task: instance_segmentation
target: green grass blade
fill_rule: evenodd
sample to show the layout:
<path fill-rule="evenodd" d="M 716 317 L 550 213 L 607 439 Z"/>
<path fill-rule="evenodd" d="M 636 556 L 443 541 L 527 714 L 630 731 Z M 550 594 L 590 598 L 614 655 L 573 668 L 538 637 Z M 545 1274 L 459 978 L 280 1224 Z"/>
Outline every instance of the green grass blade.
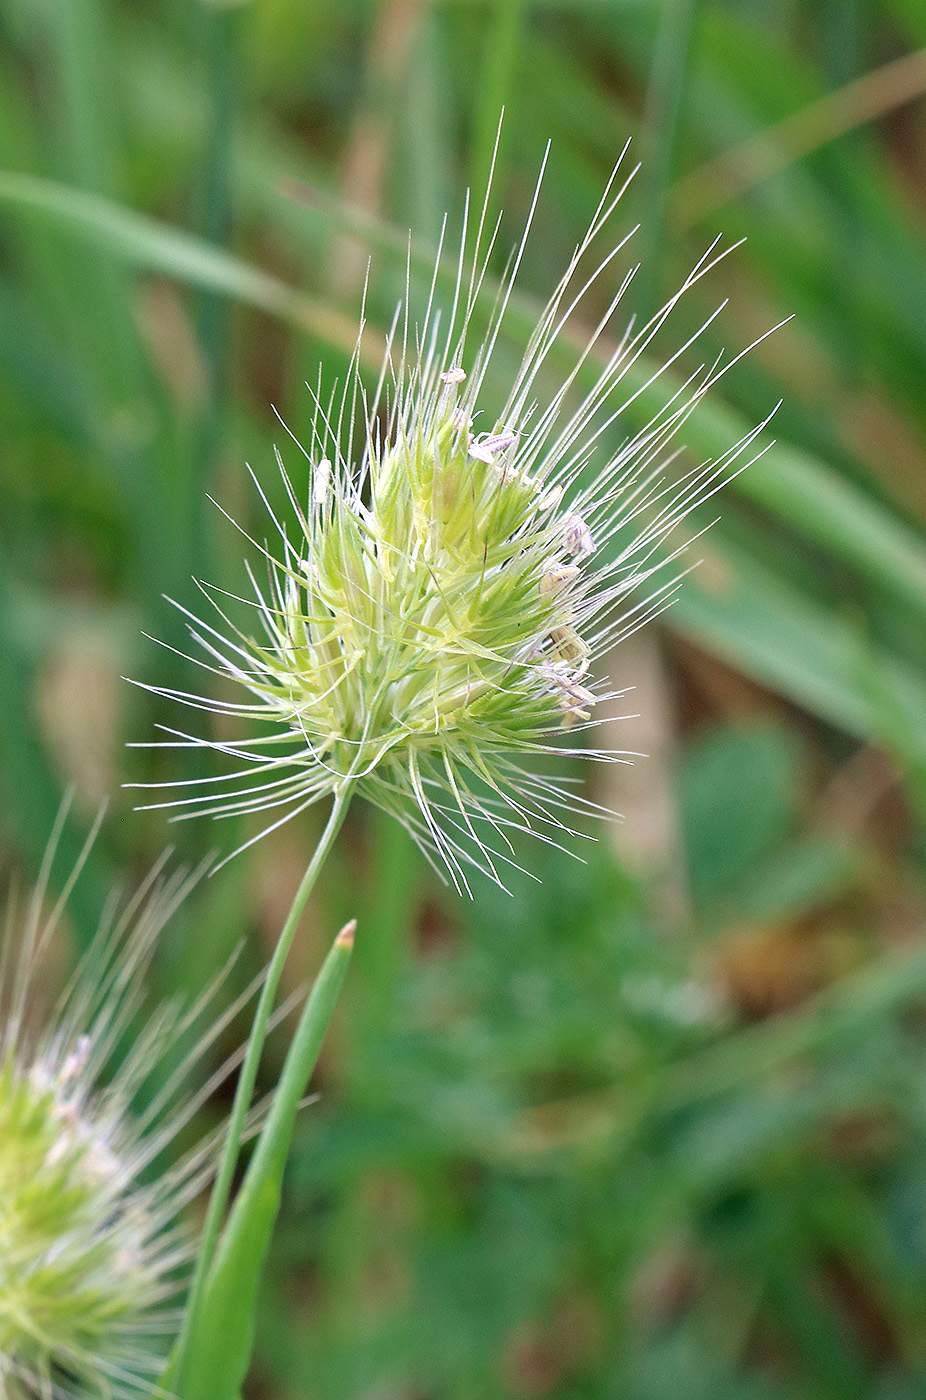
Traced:
<path fill-rule="evenodd" d="M 926 687 L 919 672 L 875 645 L 854 621 L 834 613 L 724 540 L 722 521 L 697 548 L 705 564 L 686 578 L 666 617 L 670 625 L 763 683 L 849 733 L 883 742 L 893 751 L 901 715 L 905 728 L 906 755 L 921 762 L 926 754 Z M 872 681 L 874 676 L 891 697 L 892 713 L 889 725 Z"/>
<path fill-rule="evenodd" d="M 812 454 L 783 441 L 773 441 L 770 432 L 757 439 L 753 451 L 769 450 L 736 478 L 732 488 L 847 563 L 891 595 L 912 605 L 919 612 L 926 612 L 926 542 L 919 533 L 865 491 Z M 745 417 L 717 400 L 702 402 L 685 427 L 683 437 L 692 454 L 716 456 L 728 445 L 741 439 L 749 428 Z"/>
<path fill-rule="evenodd" d="M 104 198 L 39 177 L 7 171 L 0 172 L 0 201 L 63 223 L 76 234 L 114 256 L 150 272 L 157 272 L 197 287 L 227 295 L 308 329 L 326 340 L 349 350 L 356 337 L 356 323 L 288 287 L 279 279 L 256 268 L 190 234 Z"/>
<path fill-rule="evenodd" d="M 182 1375 L 165 1377 L 163 1384 L 176 1389 L 187 1400 L 236 1400 L 246 1376 L 253 1348 L 257 1291 L 273 1226 L 278 1212 L 285 1163 L 298 1108 L 314 1066 L 349 963 L 353 946 L 354 924 L 350 923 L 339 933 L 315 983 L 290 1046 L 272 1106 L 220 1242 L 197 1322 L 188 1339 Z"/>
<path fill-rule="evenodd" d="M 633 292 L 635 307 L 642 322 L 647 322 L 659 307 L 659 276 L 669 190 L 686 87 L 696 0 L 667 0 L 662 9 L 647 89 L 642 140 L 643 158 L 641 216 L 643 247 L 640 269 Z"/>
<path fill-rule="evenodd" d="M 474 115 L 475 134 L 473 142 L 470 186 L 477 204 L 482 198 L 492 165 L 501 114 L 511 96 L 512 80 L 521 49 L 520 38 L 526 19 L 528 0 L 497 0 L 491 25 L 485 37 L 484 63 L 480 82 L 472 84 L 476 107 Z"/>

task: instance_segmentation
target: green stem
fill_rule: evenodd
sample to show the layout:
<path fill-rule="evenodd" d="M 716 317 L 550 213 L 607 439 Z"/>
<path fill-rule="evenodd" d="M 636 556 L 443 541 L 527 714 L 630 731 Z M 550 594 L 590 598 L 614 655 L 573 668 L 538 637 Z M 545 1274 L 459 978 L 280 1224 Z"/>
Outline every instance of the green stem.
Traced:
<path fill-rule="evenodd" d="M 473 86 L 478 96 L 474 139 L 472 151 L 470 189 L 477 208 L 484 194 L 488 198 L 488 181 L 501 117 L 512 83 L 519 54 L 519 43 L 528 7 L 528 0 L 497 0 L 492 27 L 485 47 L 480 82 Z"/>
<path fill-rule="evenodd" d="M 239 1077 L 220 1162 L 211 1194 L 182 1328 L 175 1356 L 175 1371 L 182 1369 L 190 1336 L 203 1303 L 206 1286 L 229 1196 L 249 1107 L 252 1099 L 260 1060 L 266 1038 L 268 1025 L 284 965 L 302 914 L 322 866 L 342 825 L 352 792 L 352 784 L 348 783 L 336 791 L 327 823 L 300 884 L 271 959 L 256 1010 L 245 1057 Z"/>
<path fill-rule="evenodd" d="M 234 221 L 233 200 L 234 137 L 239 100 L 239 63 L 241 44 L 241 15 L 239 11 L 202 8 L 204 64 L 210 76 L 211 118 L 207 149 L 201 179 L 199 225 L 204 240 L 214 247 L 226 249 L 230 246 Z M 221 439 L 223 408 L 227 395 L 229 366 L 229 303 L 217 290 L 203 290 L 198 297 L 196 312 L 197 333 L 208 376 L 208 389 L 197 446 L 197 469 L 189 474 L 187 514 L 191 530 L 191 548 L 197 547 L 206 534 L 200 516 L 207 496 L 201 480 L 209 473 L 217 457 Z"/>
<path fill-rule="evenodd" d="M 643 242 L 640 270 L 633 289 L 635 309 L 641 322 L 646 323 L 659 307 L 659 269 L 664 234 L 669 183 L 671 178 L 689 62 L 694 19 L 697 0 L 666 0 L 661 11 L 661 17 L 647 90 L 643 126 L 643 196 L 640 222 Z"/>

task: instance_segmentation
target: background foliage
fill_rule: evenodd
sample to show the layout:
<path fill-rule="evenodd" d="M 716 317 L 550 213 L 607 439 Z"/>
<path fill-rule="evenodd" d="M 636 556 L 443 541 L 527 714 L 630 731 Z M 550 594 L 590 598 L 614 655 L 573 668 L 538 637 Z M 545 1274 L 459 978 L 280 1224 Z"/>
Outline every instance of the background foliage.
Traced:
<path fill-rule="evenodd" d="M 0 825 L 4 872 L 34 871 L 66 781 L 75 781 L 85 815 L 107 794 L 115 807 L 74 903 L 75 941 L 87 940 L 115 869 L 142 869 L 166 840 L 163 814 L 134 815 L 119 782 L 180 773 L 180 762 L 121 747 L 176 717 L 119 675 L 183 687 L 190 667 L 142 633 L 182 645 L 182 629 L 161 595 L 195 603 L 194 576 L 241 587 L 241 543 L 204 495 L 263 530 L 243 461 L 271 482 L 275 440 L 298 480 L 301 460 L 270 408 L 299 436 L 312 409 L 303 381 L 344 371 L 370 254 L 369 323 L 385 328 L 403 284 L 408 228 L 429 260 L 445 208 L 458 223 L 464 187 L 484 185 L 500 106 L 507 107 L 494 194 L 506 212 L 496 272 L 521 226 L 547 137 L 553 151 L 498 382 L 590 216 L 627 135 L 644 161 L 622 217 L 641 226 L 622 266 L 642 261 L 626 311 L 644 314 L 670 293 L 716 233 L 747 240 L 677 314 L 672 347 L 726 296 L 703 353 L 741 348 L 786 314 L 795 318 L 726 376 L 684 434 L 695 460 L 718 454 L 775 406 L 775 445 L 728 490 L 695 572 L 658 629 L 615 654 L 614 674 L 636 688 L 642 719 L 615 726 L 614 742 L 653 756 L 599 796 L 627 811 L 627 825 L 587 849 L 588 864 L 526 850 L 544 885 L 516 877 L 511 898 L 480 884 L 471 906 L 448 896 L 383 820 L 357 812 L 306 929 L 293 979 L 313 972 L 337 921 L 359 916 L 358 954 L 320 1077 L 323 1099 L 302 1120 L 262 1311 L 254 1396 L 662 1400 L 912 1400 L 926 1391 L 926 951 L 922 941 L 926 800 L 926 100 L 926 13 L 916 0 L 559 0 L 252 1 L 235 7 L 196 0 L 5 0 L 0 9 Z M 167 989 L 197 988 L 245 933 L 253 968 L 279 927 L 313 839 L 310 821 L 282 832 L 208 882 L 159 965 Z M 177 828 L 185 851 L 237 833 Z"/>

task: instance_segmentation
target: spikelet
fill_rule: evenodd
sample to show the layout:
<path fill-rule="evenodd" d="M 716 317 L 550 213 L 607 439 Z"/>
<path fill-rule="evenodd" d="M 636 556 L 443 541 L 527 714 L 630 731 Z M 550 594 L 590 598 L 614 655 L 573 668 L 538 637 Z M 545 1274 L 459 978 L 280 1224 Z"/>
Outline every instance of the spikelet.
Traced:
<path fill-rule="evenodd" d="M 186 1013 L 177 1004 L 158 1007 L 139 1026 L 144 974 L 159 934 L 200 874 L 156 867 L 133 898 L 111 900 L 97 937 L 44 1025 L 35 1024 L 43 960 L 89 846 L 53 908 L 48 909 L 47 890 L 63 809 L 19 936 L 14 936 L 15 910 L 10 913 L 0 965 L 0 1395 L 6 1400 L 64 1400 L 68 1397 L 135 1397 L 151 1394 L 179 1320 L 175 1304 L 192 1252 L 192 1239 L 182 1224 L 183 1209 L 212 1173 L 217 1143 L 214 1135 L 166 1166 L 163 1154 L 215 1086 L 187 1093 L 188 1076 L 241 1003 L 219 1017 L 136 1116 L 132 1105 L 170 1047 L 190 1030 L 212 1001 L 218 982 Z"/>
<path fill-rule="evenodd" d="M 674 434 L 723 369 L 702 366 L 645 429 L 605 456 L 599 442 L 642 389 L 625 383 L 682 295 L 723 256 L 714 243 L 676 294 L 648 325 L 629 329 L 610 353 L 596 351 L 631 279 L 624 278 L 570 371 L 548 398 L 540 397 L 541 374 L 585 293 L 606 274 L 622 245 L 613 246 L 586 281 L 582 271 L 590 250 L 603 239 L 622 192 L 619 161 L 589 229 L 537 324 L 501 415 L 480 431 L 480 395 L 524 249 L 527 228 L 513 257 L 484 340 L 472 355 L 467 339 L 498 229 L 488 237 L 483 208 L 468 281 L 465 222 L 453 300 L 442 326 L 435 299 L 440 253 L 422 323 L 410 336 L 408 307 L 392 329 L 378 385 L 367 398 L 360 379 L 360 340 L 339 405 L 325 409 L 318 394 L 312 439 L 303 449 L 311 465 L 308 499 L 300 503 L 279 457 L 293 522 L 278 519 L 255 480 L 280 541 L 275 551 L 250 541 L 267 562 L 268 584 L 250 578 L 260 631 L 254 636 L 233 626 L 219 590 L 202 587 L 215 611 L 214 626 L 187 613 L 200 664 L 237 683 L 250 697 L 238 703 L 151 686 L 185 705 L 234 717 L 246 726 L 238 743 L 171 729 L 165 746 L 211 747 L 235 761 L 237 771 L 153 802 L 180 816 L 258 814 L 271 829 L 326 796 L 355 790 L 402 821 L 423 850 L 465 888 L 467 861 L 499 880 L 497 861 L 510 861 L 513 828 L 557 840 L 576 811 L 597 809 L 530 761 L 555 751 L 614 761 L 623 755 L 571 743 L 563 733 L 591 727 L 604 694 L 593 670 L 593 659 L 669 603 L 677 581 L 677 540 L 665 545 L 689 512 L 717 489 L 756 434 L 680 479 L 666 480 L 661 465 Z M 574 384 L 595 353 L 601 361 L 586 397 L 572 405 Z M 357 421 L 363 442 L 354 455 Z"/>

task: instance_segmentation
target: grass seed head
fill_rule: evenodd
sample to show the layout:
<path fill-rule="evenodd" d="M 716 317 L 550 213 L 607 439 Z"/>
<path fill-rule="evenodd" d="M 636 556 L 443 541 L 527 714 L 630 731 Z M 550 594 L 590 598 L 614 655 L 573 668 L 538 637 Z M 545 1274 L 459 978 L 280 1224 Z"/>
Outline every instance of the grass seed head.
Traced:
<path fill-rule="evenodd" d="M 151 1394 L 176 1322 L 175 1298 L 183 1283 L 192 1245 L 180 1222 L 183 1207 L 211 1174 L 215 1143 L 206 1140 L 172 1164 L 162 1154 L 199 1104 L 183 1090 L 187 1076 L 225 1018 L 192 1051 L 138 1117 L 132 1105 L 170 1048 L 193 1024 L 176 1006 L 161 1007 L 139 1023 L 144 972 L 159 933 L 188 891 L 193 875 L 155 870 L 134 900 L 110 905 L 99 934 L 45 1025 L 34 1024 L 43 960 L 62 918 L 64 897 L 49 912 L 47 887 L 55 841 L 17 937 L 9 920 L 0 963 L 0 1395 L 13 1400 L 132 1397 Z"/>
<path fill-rule="evenodd" d="M 478 224 L 471 264 L 464 232 L 451 305 L 443 326 L 434 306 L 441 251 L 424 317 L 414 334 L 397 318 L 376 389 L 367 397 L 360 374 L 362 334 L 339 405 L 316 400 L 307 501 L 301 504 L 281 464 L 293 520 L 281 521 L 266 502 L 279 543 L 275 548 L 250 542 L 266 559 L 268 582 L 252 581 L 258 629 L 236 629 L 217 590 L 204 589 L 217 611 L 215 626 L 189 615 L 191 634 L 219 676 L 236 681 L 249 698 L 233 703 L 176 691 L 159 691 L 188 705 L 234 715 L 260 732 L 230 743 L 172 730 L 169 745 L 211 746 L 238 762 L 234 775 L 149 805 L 175 807 L 177 816 L 259 814 L 269 829 L 327 795 L 354 788 L 397 817 L 462 888 L 468 861 L 498 879 L 498 861 L 510 860 L 513 827 L 557 839 L 584 804 L 572 788 L 537 768 L 536 757 L 563 750 L 612 761 L 622 755 L 563 743 L 564 732 L 594 726 L 604 694 L 591 661 L 671 600 L 679 544 L 671 538 L 691 509 L 713 493 L 744 446 L 673 481 L 662 471 L 667 445 L 721 370 L 706 366 L 671 391 L 653 421 L 612 449 L 603 444 L 634 399 L 660 381 L 668 366 L 646 367 L 646 351 L 679 299 L 719 258 L 715 244 L 659 315 L 609 347 L 603 342 L 630 278 L 620 282 L 596 328 L 573 353 L 571 367 L 551 390 L 546 388 L 551 351 L 564 345 L 573 313 L 593 283 L 605 280 L 618 248 L 610 247 L 590 279 L 583 271 L 590 250 L 604 238 L 622 190 L 618 164 L 587 234 L 537 323 L 500 416 L 482 429 L 484 381 L 514 285 L 527 231 L 500 286 L 488 286 L 485 210 Z M 495 308 L 481 344 L 470 354 L 473 315 L 493 291 Z M 354 454 L 356 423 L 363 441 Z"/>

